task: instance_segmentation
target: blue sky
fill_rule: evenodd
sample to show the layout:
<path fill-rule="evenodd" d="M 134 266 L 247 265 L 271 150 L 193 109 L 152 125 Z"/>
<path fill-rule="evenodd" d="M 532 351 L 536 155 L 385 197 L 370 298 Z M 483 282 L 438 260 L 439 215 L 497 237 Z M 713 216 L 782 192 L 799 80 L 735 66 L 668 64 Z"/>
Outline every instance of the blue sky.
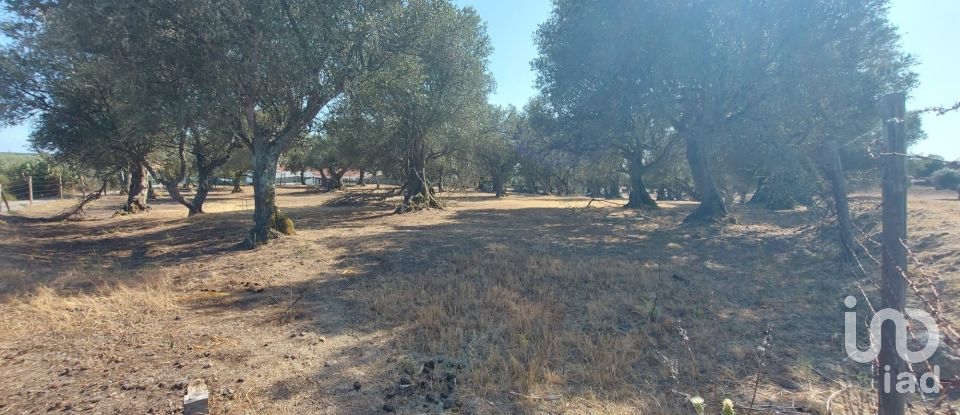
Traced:
<path fill-rule="evenodd" d="M 915 69 L 920 75 L 921 86 L 913 93 L 908 108 L 949 105 L 960 100 L 960 53 L 956 52 L 955 41 L 960 38 L 960 0 L 892 0 L 891 19 L 901 29 L 904 49 L 917 57 L 920 63 Z M 488 24 L 488 31 L 495 49 L 490 68 L 497 80 L 498 88 L 491 98 L 492 102 L 503 105 L 512 104 L 521 108 L 535 93 L 534 82 L 536 77 L 529 64 L 536 54 L 533 36 L 538 24 L 544 21 L 550 13 L 550 0 L 454 0 L 456 4 L 473 6 Z M 913 152 L 940 154 L 949 159 L 960 159 L 960 111 L 941 116 L 927 115 L 924 120 L 924 127 L 930 138 L 914 147 Z M 27 151 L 27 138 L 29 131 L 27 125 L 0 129 L 0 151 Z"/>

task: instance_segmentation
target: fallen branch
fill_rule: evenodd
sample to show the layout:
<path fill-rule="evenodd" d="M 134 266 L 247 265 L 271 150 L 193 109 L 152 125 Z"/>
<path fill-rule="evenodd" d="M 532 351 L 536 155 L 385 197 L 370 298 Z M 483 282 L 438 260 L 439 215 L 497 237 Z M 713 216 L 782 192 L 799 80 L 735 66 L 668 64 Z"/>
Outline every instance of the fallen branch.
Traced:
<path fill-rule="evenodd" d="M 509 394 L 521 397 L 532 400 L 541 400 L 554 401 L 562 399 L 562 395 L 548 395 L 544 396 L 528 395 L 521 394 L 516 392 L 510 391 Z"/>
<path fill-rule="evenodd" d="M 760 405 L 747 407 L 748 406 L 736 406 L 738 408 L 750 411 L 759 410 L 781 414 L 808 414 L 813 413 L 802 408 L 790 405 L 783 405 L 768 404 L 764 405 Z"/>
<path fill-rule="evenodd" d="M 88 194 L 82 197 L 80 201 L 72 207 L 46 220 L 49 221 L 64 221 L 76 217 L 82 217 L 84 207 L 89 203 L 99 199 L 106 192 L 107 182 L 108 181 L 104 180 L 100 189 L 96 192 Z"/>
<path fill-rule="evenodd" d="M 843 386 L 841 389 L 834 392 L 829 396 L 826 402 L 826 411 L 828 415 L 832 415 L 831 407 L 832 409 L 832 400 L 839 394 L 843 392 L 847 389 L 847 386 Z"/>
<path fill-rule="evenodd" d="M 617 203 L 601 199 L 592 198 L 588 203 L 586 207 L 587 208 L 589 208 L 593 202 L 605 203 L 610 204 L 616 206 L 621 206 L 623 205 Z"/>

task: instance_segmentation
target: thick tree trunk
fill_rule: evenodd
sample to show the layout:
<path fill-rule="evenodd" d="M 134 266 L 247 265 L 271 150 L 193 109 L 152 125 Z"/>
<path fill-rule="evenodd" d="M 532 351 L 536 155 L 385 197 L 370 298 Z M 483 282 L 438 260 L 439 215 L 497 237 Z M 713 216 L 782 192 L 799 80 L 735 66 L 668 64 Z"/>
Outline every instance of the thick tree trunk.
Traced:
<path fill-rule="evenodd" d="M 188 215 L 192 216 L 199 213 L 195 206 L 181 193 L 178 182 L 174 181 L 161 181 L 171 199 L 179 203 L 188 209 Z"/>
<path fill-rule="evenodd" d="M 243 177 L 243 173 L 241 172 L 236 172 L 234 173 L 233 184 L 233 189 L 231 193 L 242 193 L 243 191 L 241 186 Z"/>
<path fill-rule="evenodd" d="M 154 190 L 152 181 L 148 180 L 147 185 L 148 190 L 147 191 L 147 200 L 150 201 L 154 201 L 158 199 L 158 198 Z"/>
<path fill-rule="evenodd" d="M 826 174 L 830 181 L 838 223 L 838 228 L 840 247 L 840 254 L 842 261 L 848 263 L 853 261 L 855 256 L 854 251 L 854 242 L 852 230 L 852 226 L 847 195 L 845 188 L 843 168 L 841 162 L 838 144 L 835 140 L 829 140 L 825 143 L 824 152 L 825 150 L 824 158 Z"/>
<path fill-rule="evenodd" d="M 407 177 L 406 189 L 403 202 L 401 206 L 397 208 L 397 213 L 402 213 L 425 208 L 437 208 L 441 207 L 440 203 L 432 194 L 425 170 L 427 155 L 425 139 L 422 137 L 415 137 L 411 143 L 412 145 L 408 156 Z"/>
<path fill-rule="evenodd" d="M 253 157 L 252 183 L 254 191 L 254 225 L 250 230 L 245 241 L 245 245 L 252 248 L 262 245 L 277 236 L 275 230 L 278 210 L 276 204 L 276 171 L 280 153 L 278 149 L 266 148 L 259 149 L 255 147 Z"/>
<path fill-rule="evenodd" d="M 493 190 L 497 198 L 506 196 L 505 185 L 505 181 L 503 175 L 498 172 L 494 174 L 492 179 L 493 181 Z"/>
<path fill-rule="evenodd" d="M 181 193 L 180 182 L 184 179 L 182 174 L 176 177 L 164 177 L 156 172 L 153 168 L 147 167 L 148 170 L 162 185 L 171 199 L 187 208 L 189 212 L 188 215 L 192 216 L 198 212 L 194 204 Z"/>
<path fill-rule="evenodd" d="M 641 162 L 631 160 L 628 171 L 630 182 L 630 190 L 628 202 L 625 207 L 628 209 L 655 209 L 658 207 L 656 202 L 651 198 L 643 181 L 642 176 L 643 168 Z"/>
<path fill-rule="evenodd" d="M 303 170 L 302 169 L 299 173 L 299 180 L 301 185 L 305 185 L 307 184 L 306 182 L 305 171 Z"/>
<path fill-rule="evenodd" d="M 700 138 L 689 135 L 685 137 L 686 148 L 686 156 L 700 201 L 700 205 L 688 217 L 684 219 L 684 223 L 697 222 L 718 222 L 727 216 L 727 211 L 722 197 L 714 178 L 710 163 Z"/>
<path fill-rule="evenodd" d="M 127 195 L 127 200 L 122 211 L 129 213 L 138 213 L 149 209 L 147 201 L 147 190 L 148 188 L 146 168 L 141 163 L 132 168 L 129 177 L 129 185 Z"/>
<path fill-rule="evenodd" d="M 408 172 L 407 183 L 403 204 L 404 211 L 413 210 L 424 207 L 432 207 L 434 199 L 429 187 L 430 187 L 425 177 L 425 171 L 421 168 L 410 168 Z"/>
<path fill-rule="evenodd" d="M 328 190 L 329 190 L 329 184 L 328 179 L 324 171 L 323 167 L 320 168 L 320 172 L 321 178 L 320 185 Z M 332 175 L 332 170 L 331 173 Z"/>
<path fill-rule="evenodd" d="M 365 172 L 362 168 L 359 172 L 358 185 L 359 186 L 365 186 Z"/>
<path fill-rule="evenodd" d="M 624 207 L 630 209 L 658 208 L 656 202 L 651 198 L 642 178 L 645 168 L 642 158 L 643 154 L 641 152 L 625 153 L 624 155 L 628 162 L 628 178 L 630 182 L 630 192 L 628 196 L 628 203 Z"/>
<path fill-rule="evenodd" d="M 191 215 L 204 213 L 203 210 L 203 206 L 210 190 L 210 176 L 212 172 L 210 169 L 199 169 L 198 174 L 198 181 L 195 195 L 192 201 L 193 208 L 189 214 Z"/>
<path fill-rule="evenodd" d="M 606 187 L 605 198 L 608 199 L 622 199 L 623 197 L 620 188 L 620 183 L 619 179 L 611 179 Z"/>
<path fill-rule="evenodd" d="M 327 191 L 341 190 L 345 189 L 344 188 L 342 178 L 345 174 L 347 170 L 346 168 L 339 170 L 332 163 L 329 167 L 329 169 L 331 176 L 327 181 Z"/>

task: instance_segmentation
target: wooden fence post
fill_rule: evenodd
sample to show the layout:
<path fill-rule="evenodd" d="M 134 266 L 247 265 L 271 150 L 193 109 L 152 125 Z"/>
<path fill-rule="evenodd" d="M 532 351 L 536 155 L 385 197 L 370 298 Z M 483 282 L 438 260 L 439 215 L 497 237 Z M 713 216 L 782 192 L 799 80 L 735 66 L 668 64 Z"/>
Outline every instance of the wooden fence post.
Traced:
<path fill-rule="evenodd" d="M 0 199 L 6 207 L 8 212 L 12 212 L 8 201 L 2 189 L 2 185 L 0 185 Z"/>
<path fill-rule="evenodd" d="M 838 224 L 840 248 L 840 255 L 843 262 L 848 263 L 854 261 L 854 240 L 852 234 L 852 224 L 849 209 L 849 205 L 845 188 L 844 173 L 840 157 L 839 148 L 837 141 L 829 138 L 825 143 L 824 148 L 824 161 L 826 165 L 827 174 L 831 184 Z"/>
<path fill-rule="evenodd" d="M 906 155 L 905 93 L 886 94 L 882 99 L 883 134 L 884 144 L 882 175 L 882 276 L 881 292 L 882 307 L 903 312 L 906 299 L 906 282 L 907 260 L 905 243 L 906 239 L 907 190 Z M 881 347 L 878 359 L 879 367 L 879 415 L 903 415 L 905 411 L 906 394 L 897 393 L 895 386 L 898 375 L 907 371 L 907 365 L 899 355 L 896 346 L 897 330 L 906 330 L 906 327 L 898 327 L 891 321 L 885 321 L 882 326 L 880 343 Z"/>
<path fill-rule="evenodd" d="M 32 176 L 27 176 L 28 194 L 29 205 L 33 206 L 32 205 L 33 199 L 33 187 Z"/>
<path fill-rule="evenodd" d="M 64 195 L 63 190 L 62 174 L 58 172 L 57 176 L 58 182 L 58 195 L 60 200 L 63 200 Z"/>

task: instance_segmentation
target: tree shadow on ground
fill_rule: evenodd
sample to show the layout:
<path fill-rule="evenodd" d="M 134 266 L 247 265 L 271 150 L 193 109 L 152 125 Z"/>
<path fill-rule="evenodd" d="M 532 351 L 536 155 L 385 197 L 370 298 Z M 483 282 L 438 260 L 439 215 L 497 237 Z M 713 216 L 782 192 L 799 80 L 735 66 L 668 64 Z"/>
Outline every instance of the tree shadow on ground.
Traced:
<path fill-rule="evenodd" d="M 10 274 L 0 295 L 31 291 L 37 286 L 50 285 L 70 291 L 82 291 L 96 288 L 99 283 L 121 282 L 134 284 L 138 282 L 131 274 L 153 267 L 193 261 L 238 249 L 238 243 L 245 233 L 245 219 L 250 215 L 240 212 L 203 215 L 187 219 L 158 220 L 143 216 L 131 218 L 120 222 L 112 222 L 106 227 L 96 227 L 97 221 L 50 223 L 20 223 L 6 233 L 1 269 Z M 69 274 L 80 278 L 75 283 L 63 278 Z"/>
<path fill-rule="evenodd" d="M 632 211 L 615 208 L 559 208 L 471 209 L 392 215 L 390 208 L 378 206 L 342 207 L 316 206 L 283 208 L 294 220 L 301 236 L 285 238 L 257 251 L 234 251 L 248 228 L 249 211 L 208 214 L 189 219 L 161 220 L 139 217 L 111 223 L 109 229 L 97 229 L 89 224 L 23 224 L 24 236 L 5 243 L 4 269 L 53 269 L 47 276 L 32 272 L 21 285 L 3 289 L 20 291 L 54 282 L 63 271 L 80 268 L 84 273 L 113 270 L 113 278 L 134 284 L 137 277 L 123 271 L 147 270 L 159 266 L 185 267 L 198 278 L 183 280 L 190 290 L 218 293 L 187 300 L 186 305 L 212 327 L 251 326 L 267 331 L 302 332 L 326 338 L 325 365 L 300 366 L 270 383 L 264 395 L 283 401 L 323 402 L 334 413 L 362 413 L 377 410 L 403 373 L 398 362 L 407 357 L 419 362 L 456 354 L 463 344 L 430 353 L 424 346 L 434 334 L 419 319 L 445 290 L 456 290 L 475 267 L 503 262 L 505 272 L 542 273 L 545 264 L 597 276 L 586 291 L 578 288 L 583 276 L 557 272 L 557 280 L 542 279 L 532 286 L 504 281 L 497 289 L 500 296 L 535 303 L 544 292 L 561 293 L 557 327 L 599 341 L 633 333 L 656 345 L 665 342 L 661 353 L 685 360 L 677 328 L 690 330 L 694 352 L 719 366 L 688 370 L 705 379 L 727 370 L 739 377 L 754 371 L 749 352 L 761 340 L 768 324 L 775 325 L 780 342 L 771 377 L 792 388 L 798 380 L 784 374 L 800 360 L 836 355 L 834 321 L 822 311 L 831 307 L 845 280 L 824 270 L 824 258 L 806 234 L 751 223 L 729 226 L 681 226 L 692 204 L 667 205 L 658 211 Z M 560 381 L 555 387 L 574 398 L 586 398 L 604 388 L 635 393 L 652 387 L 632 377 L 606 386 L 588 378 Z M 668 365 L 653 353 L 648 361 L 631 361 L 635 375 L 654 379 L 653 390 L 661 392 L 676 384 L 654 368 Z M 396 309 L 411 310 L 409 315 L 382 315 L 378 303 L 391 294 L 382 287 L 415 287 L 424 286 Z M 665 296 L 654 309 L 665 316 L 649 334 L 642 323 L 659 295 Z M 638 282 L 602 279 L 609 273 L 631 274 L 624 266 L 651 267 L 637 272 Z M 283 338 L 297 354 L 315 353 L 299 335 Z M 497 395 L 499 410 L 513 410 L 520 397 Z M 662 295 L 650 272 L 662 269 L 667 276 Z M 375 373 L 358 392 L 351 385 L 363 373 Z M 471 340 L 495 348 L 495 333 Z M 466 308 L 461 313 L 498 315 L 495 310 Z M 589 357 L 573 354 L 559 357 L 578 364 Z M 594 314 L 611 317 L 610 324 L 588 320 Z M 793 224 L 797 213 L 784 212 L 781 219 Z M 407 403 L 420 405 L 427 397 L 417 395 Z M 625 296 L 622 287 L 645 288 Z M 93 286 L 61 284 L 81 291 Z M 601 398 L 618 403 L 617 393 Z M 487 199 L 468 196 L 462 203 Z M 533 257 L 545 262 L 523 262 Z"/>
<path fill-rule="evenodd" d="M 376 400 L 389 395 L 403 373 L 396 361 L 408 355 L 419 361 L 437 358 L 424 351 L 396 346 L 397 339 L 419 330 L 414 317 L 378 316 L 373 310 L 383 292 L 377 288 L 402 281 L 431 287 L 456 286 L 463 270 L 458 259 L 475 255 L 545 258 L 574 268 L 583 261 L 605 260 L 660 265 L 669 275 L 671 295 L 678 292 L 675 303 L 660 306 L 687 319 L 717 319 L 712 324 L 728 331 L 720 339 L 692 331 L 691 336 L 701 336 L 699 343 L 723 341 L 704 352 L 704 360 L 716 360 L 720 366 L 709 367 L 702 376 L 730 371 L 747 377 L 756 368 L 740 354 L 760 343 L 769 324 L 776 326 L 782 354 L 771 359 L 770 380 L 796 390 L 799 380 L 787 373 L 802 360 L 816 361 L 837 351 L 832 339 L 838 325 L 821 311 L 834 306 L 832 297 L 843 287 L 845 278 L 824 271 L 825 253 L 817 251 L 808 234 L 777 232 L 756 225 L 696 227 L 679 225 L 692 206 L 681 205 L 651 212 L 616 209 L 543 208 L 458 210 L 439 223 L 417 224 L 417 214 L 393 217 L 383 208 L 323 210 L 322 214 L 315 208 L 287 209 L 302 230 L 328 231 L 321 244 L 323 250 L 334 254 L 331 268 L 297 283 L 270 286 L 271 292 L 244 293 L 232 299 L 198 305 L 206 312 L 219 314 L 234 310 L 271 310 L 257 315 L 261 325 L 270 326 L 286 321 L 328 337 L 352 336 L 367 343 L 351 346 L 329 357 L 338 363 L 336 372 L 326 368 L 280 380 L 272 386 L 276 396 L 306 395 L 310 400 L 329 399 L 330 394 L 342 395 L 346 401 L 334 400 L 341 407 L 364 411 L 378 409 Z M 350 379 L 339 374 L 357 371 L 387 374 L 375 382 L 372 394 L 353 398 L 348 386 Z M 564 393 L 591 397 L 597 387 L 588 383 L 564 384 Z M 350 233 L 367 221 L 387 219 L 377 232 Z M 536 289 L 520 286 L 504 291 L 505 296 L 529 297 Z M 790 227 L 801 213 L 783 212 L 774 214 L 787 222 L 781 229 Z M 499 396 L 503 408 L 512 408 L 519 398 Z M 566 310 L 568 320 L 591 310 L 578 308 Z M 295 301 L 276 299 L 284 293 L 294 293 Z M 641 304 L 648 304 L 653 292 L 643 292 Z M 305 382 L 320 384 L 319 388 L 298 389 Z M 636 383 L 626 388 L 641 391 L 645 386 Z M 424 298 L 439 294 L 432 291 L 422 291 Z M 572 289 L 559 280 L 558 290 Z M 408 301 L 420 305 L 416 295 Z M 477 314 L 491 310 L 466 310 Z M 691 310 L 708 313 L 698 317 Z"/>

